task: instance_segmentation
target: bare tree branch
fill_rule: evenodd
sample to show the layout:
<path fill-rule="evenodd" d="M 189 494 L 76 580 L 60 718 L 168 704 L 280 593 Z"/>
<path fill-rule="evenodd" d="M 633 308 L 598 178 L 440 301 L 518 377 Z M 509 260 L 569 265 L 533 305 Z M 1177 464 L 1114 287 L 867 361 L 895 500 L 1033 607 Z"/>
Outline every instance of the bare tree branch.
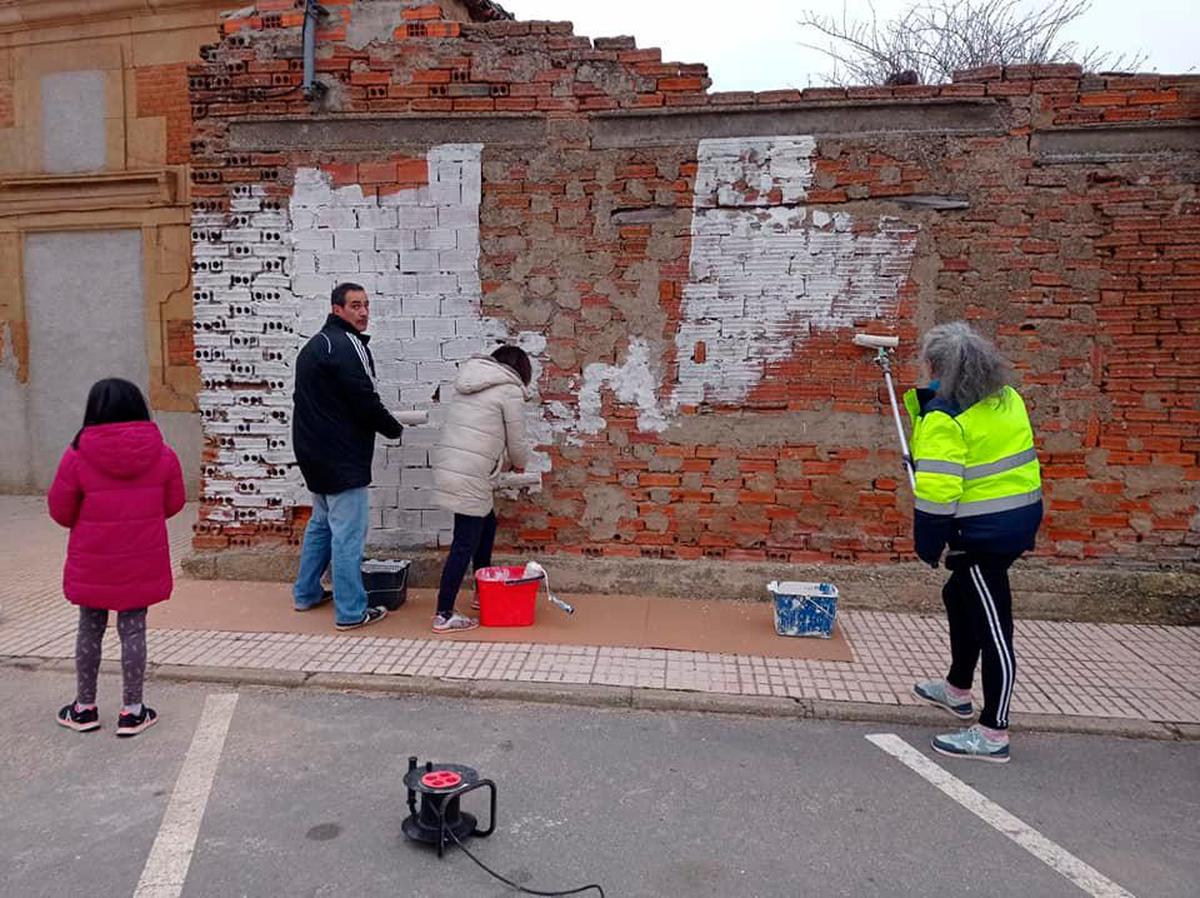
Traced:
<path fill-rule="evenodd" d="M 840 18 L 806 11 L 798 23 L 824 42 L 800 44 L 823 53 L 834 66 L 826 76 L 829 83 L 841 86 L 895 82 L 941 83 L 951 80 L 954 71 L 987 65 L 1038 64 L 1077 62 L 1086 70 L 1134 70 L 1147 60 L 1144 53 L 1114 55 L 1095 47 L 1081 49 L 1077 43 L 1060 39 L 1063 29 L 1088 12 L 1091 0 L 1045 0 L 1045 5 L 1028 8 L 1022 0 L 916 0 L 893 19 L 881 20 L 872 3 L 867 19 L 851 19 L 845 5 Z"/>

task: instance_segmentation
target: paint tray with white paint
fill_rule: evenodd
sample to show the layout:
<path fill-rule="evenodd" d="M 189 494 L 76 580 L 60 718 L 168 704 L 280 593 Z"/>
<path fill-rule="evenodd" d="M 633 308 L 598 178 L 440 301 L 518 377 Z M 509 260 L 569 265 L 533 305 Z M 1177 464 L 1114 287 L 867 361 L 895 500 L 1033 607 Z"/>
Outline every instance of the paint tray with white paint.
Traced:
<path fill-rule="evenodd" d="M 767 587 L 774 600 L 774 616 L 776 633 L 782 636 L 801 636 L 831 638 L 837 610 L 838 590 L 833 584 L 812 582 L 784 582 L 772 581 Z"/>

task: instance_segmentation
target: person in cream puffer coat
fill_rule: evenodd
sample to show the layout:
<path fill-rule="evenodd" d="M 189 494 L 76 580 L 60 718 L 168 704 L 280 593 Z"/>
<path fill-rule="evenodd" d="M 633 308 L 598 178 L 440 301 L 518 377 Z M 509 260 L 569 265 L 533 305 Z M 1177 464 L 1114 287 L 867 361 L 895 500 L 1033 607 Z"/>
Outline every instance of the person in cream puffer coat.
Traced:
<path fill-rule="evenodd" d="M 478 622 L 455 612 L 454 604 L 469 563 L 475 571 L 490 566 L 496 527 L 494 508 L 494 477 L 506 470 L 524 470 L 530 456 L 525 426 L 525 406 L 532 369 L 528 356 L 516 346 L 502 346 L 491 357 L 481 356 L 468 360 L 460 370 L 438 444 L 433 453 L 436 503 L 455 514 L 453 541 L 442 574 L 434 632 L 472 629 Z"/>

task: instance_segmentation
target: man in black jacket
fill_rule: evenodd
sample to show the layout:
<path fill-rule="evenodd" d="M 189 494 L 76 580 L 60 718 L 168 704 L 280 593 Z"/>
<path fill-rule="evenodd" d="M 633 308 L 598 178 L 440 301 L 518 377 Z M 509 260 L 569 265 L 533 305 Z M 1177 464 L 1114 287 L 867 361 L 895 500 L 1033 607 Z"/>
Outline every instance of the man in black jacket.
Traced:
<path fill-rule="evenodd" d="M 369 520 L 369 487 L 376 432 L 392 440 L 400 437 L 403 427 L 386 409 L 375 388 L 375 365 L 368 346 L 369 301 L 363 286 L 345 282 L 333 290 L 331 312 L 323 328 L 301 349 L 296 364 L 292 445 L 304 479 L 313 496 L 313 512 L 305 532 L 298 575 L 294 587 L 295 609 L 303 612 L 334 599 L 336 629 L 347 630 L 369 625 L 387 616 L 385 607 L 369 607 L 360 573 Z M 321 589 L 321 577 L 332 562 L 333 596 Z"/>

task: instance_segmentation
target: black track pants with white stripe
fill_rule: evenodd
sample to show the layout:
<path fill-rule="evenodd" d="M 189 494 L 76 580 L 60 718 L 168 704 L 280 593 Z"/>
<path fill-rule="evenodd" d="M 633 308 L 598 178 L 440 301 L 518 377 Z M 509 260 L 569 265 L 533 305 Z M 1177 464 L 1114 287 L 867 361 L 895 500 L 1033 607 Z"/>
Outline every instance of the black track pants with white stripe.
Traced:
<path fill-rule="evenodd" d="M 964 555 L 952 555 L 946 562 L 953 572 L 943 589 L 943 599 L 948 615 L 952 662 L 947 681 L 962 690 L 971 688 L 976 665 L 982 655 L 982 681 L 985 703 L 979 722 L 984 726 L 999 729 L 1007 728 L 1009 709 L 1016 672 L 1016 665 L 1012 642 L 1012 601 L 1008 571 L 1018 556 L 989 556 L 970 553 Z"/>

